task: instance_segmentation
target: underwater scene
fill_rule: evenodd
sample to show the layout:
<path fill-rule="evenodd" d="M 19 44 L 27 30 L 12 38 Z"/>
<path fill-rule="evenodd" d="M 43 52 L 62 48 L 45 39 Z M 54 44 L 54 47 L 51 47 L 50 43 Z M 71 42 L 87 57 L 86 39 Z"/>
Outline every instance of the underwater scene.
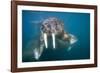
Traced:
<path fill-rule="evenodd" d="M 31 62 L 48 61 L 53 61 L 70 60 L 77 60 L 90 59 L 90 15 L 89 13 L 65 12 L 61 12 L 45 11 L 41 11 L 27 10 L 23 10 L 22 13 L 22 62 Z"/>

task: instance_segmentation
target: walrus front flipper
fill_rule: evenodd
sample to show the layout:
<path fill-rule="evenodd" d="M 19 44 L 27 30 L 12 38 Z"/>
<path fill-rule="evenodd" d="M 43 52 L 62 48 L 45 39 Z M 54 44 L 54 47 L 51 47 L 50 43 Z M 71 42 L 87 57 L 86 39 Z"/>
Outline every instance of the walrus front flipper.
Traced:
<path fill-rule="evenodd" d="M 40 57 L 43 51 L 44 47 L 43 43 L 42 45 L 40 45 L 39 49 L 38 47 L 33 49 L 34 57 L 37 61 Z"/>
<path fill-rule="evenodd" d="M 70 40 L 70 46 L 68 47 L 68 51 L 70 51 L 73 46 L 73 44 L 75 44 L 78 40 L 74 35 L 70 34 L 69 33 L 70 38 L 69 42 Z"/>
<path fill-rule="evenodd" d="M 71 45 L 77 42 L 77 39 L 74 35 L 70 34 L 69 33 L 70 39 L 70 43 Z"/>

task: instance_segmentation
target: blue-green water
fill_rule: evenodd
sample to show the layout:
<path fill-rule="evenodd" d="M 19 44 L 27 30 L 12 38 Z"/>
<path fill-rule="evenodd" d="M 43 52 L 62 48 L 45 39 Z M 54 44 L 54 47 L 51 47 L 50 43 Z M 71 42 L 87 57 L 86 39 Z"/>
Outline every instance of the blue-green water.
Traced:
<path fill-rule="evenodd" d="M 88 13 L 83 13 L 67 12 L 55 12 L 41 11 L 37 11 L 23 10 L 22 13 L 22 61 L 25 62 L 31 62 L 36 61 L 34 58 L 33 50 L 36 45 L 37 47 L 37 43 L 36 43 L 39 38 L 40 34 L 40 30 L 41 22 L 46 19 L 50 17 L 55 17 L 63 21 L 61 22 L 64 22 L 64 30 L 67 31 L 67 32 L 72 34 L 77 37 L 78 41 L 75 43 L 70 51 L 66 50 L 68 49 L 66 48 L 57 49 L 54 51 L 50 48 L 47 49 L 43 51 L 43 52 L 39 60 L 38 61 L 47 61 L 64 60 L 74 60 L 85 59 L 89 59 L 90 57 L 90 14 Z M 50 47 L 50 44 L 49 45 Z"/>

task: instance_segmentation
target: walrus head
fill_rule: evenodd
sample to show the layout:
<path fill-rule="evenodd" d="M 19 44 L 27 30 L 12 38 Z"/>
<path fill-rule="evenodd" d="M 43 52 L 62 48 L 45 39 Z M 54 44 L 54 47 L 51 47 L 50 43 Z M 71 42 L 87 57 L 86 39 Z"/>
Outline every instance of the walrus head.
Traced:
<path fill-rule="evenodd" d="M 48 48 L 47 37 L 51 36 L 53 41 L 53 48 L 55 48 L 55 36 L 60 35 L 64 33 L 64 27 L 63 22 L 58 19 L 54 17 L 49 17 L 51 18 L 46 19 L 42 22 L 41 29 L 42 34 L 43 34 L 44 39 L 45 47 Z"/>

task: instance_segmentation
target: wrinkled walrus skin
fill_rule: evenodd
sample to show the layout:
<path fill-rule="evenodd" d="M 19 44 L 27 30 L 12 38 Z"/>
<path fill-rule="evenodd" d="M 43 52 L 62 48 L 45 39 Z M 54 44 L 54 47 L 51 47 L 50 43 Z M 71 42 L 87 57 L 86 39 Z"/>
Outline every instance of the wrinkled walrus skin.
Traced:
<path fill-rule="evenodd" d="M 63 22 L 55 17 L 50 17 L 46 19 L 41 23 L 40 29 L 41 33 L 39 40 L 37 40 L 38 42 L 38 46 L 37 46 L 34 48 L 33 49 L 34 57 L 37 61 L 39 59 L 42 54 L 42 53 L 44 49 L 48 49 L 49 44 L 48 43 L 49 39 L 50 40 L 52 41 L 52 45 L 53 47 L 52 48 L 53 50 L 58 49 L 63 47 L 67 47 L 65 48 L 69 50 L 71 49 L 71 45 L 75 43 L 77 40 L 75 36 L 71 34 L 70 34 L 64 30 L 64 26 Z"/>

